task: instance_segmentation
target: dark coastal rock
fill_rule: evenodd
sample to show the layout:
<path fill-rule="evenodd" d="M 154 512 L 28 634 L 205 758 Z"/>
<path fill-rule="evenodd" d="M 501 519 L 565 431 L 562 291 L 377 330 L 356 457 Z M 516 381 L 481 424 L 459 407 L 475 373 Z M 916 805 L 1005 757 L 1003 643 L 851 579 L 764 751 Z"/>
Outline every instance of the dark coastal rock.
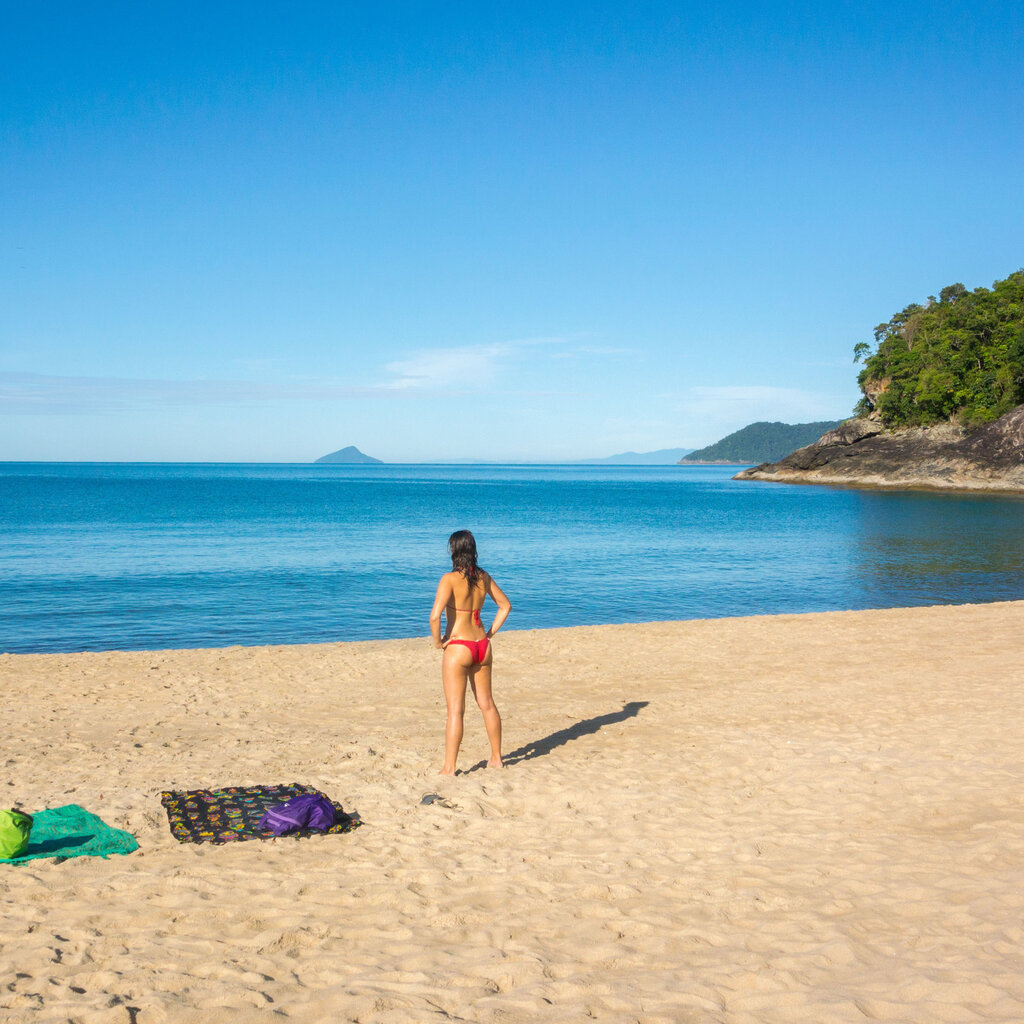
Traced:
<path fill-rule="evenodd" d="M 1020 405 L 993 423 L 969 432 L 948 422 L 930 427 L 888 431 L 872 420 L 852 419 L 823 435 L 816 443 L 800 449 L 774 463 L 765 463 L 739 473 L 733 479 L 804 483 L 849 484 L 889 487 L 926 487 L 973 490 L 1024 491 L 1024 405 Z"/>
<path fill-rule="evenodd" d="M 865 418 L 855 418 L 841 423 L 838 427 L 825 433 L 815 444 L 824 446 L 835 444 L 853 444 L 866 438 L 880 434 L 884 429 L 879 423 Z"/>

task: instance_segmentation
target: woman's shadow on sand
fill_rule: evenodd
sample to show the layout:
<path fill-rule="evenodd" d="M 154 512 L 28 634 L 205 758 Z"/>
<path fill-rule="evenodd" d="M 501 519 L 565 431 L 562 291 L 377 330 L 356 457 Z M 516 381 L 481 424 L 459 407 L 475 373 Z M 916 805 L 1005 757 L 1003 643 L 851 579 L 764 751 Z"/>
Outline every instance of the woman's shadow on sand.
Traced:
<path fill-rule="evenodd" d="M 528 760 L 546 755 L 555 749 L 581 737 L 596 733 L 605 726 L 624 721 L 637 716 L 640 711 L 650 703 L 646 701 L 633 701 L 625 704 L 621 710 L 580 721 L 569 727 L 556 731 L 541 739 L 529 742 L 506 755 L 503 760 L 506 767 Z M 488 762 L 482 761 L 467 770 L 471 772 L 485 768 Z"/>

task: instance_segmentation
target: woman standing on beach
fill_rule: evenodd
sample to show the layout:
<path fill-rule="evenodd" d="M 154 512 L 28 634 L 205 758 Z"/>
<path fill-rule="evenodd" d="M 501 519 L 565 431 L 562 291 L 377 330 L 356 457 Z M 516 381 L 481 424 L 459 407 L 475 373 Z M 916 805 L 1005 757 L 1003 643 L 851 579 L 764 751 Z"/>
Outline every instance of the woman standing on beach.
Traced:
<path fill-rule="evenodd" d="M 455 775 L 457 756 L 463 735 L 466 689 L 468 681 L 482 714 L 491 748 L 489 767 L 501 767 L 501 718 L 492 698 L 491 687 L 492 652 L 490 638 L 501 628 L 511 609 L 511 603 L 489 574 L 478 566 L 475 539 L 469 530 L 458 530 L 450 536 L 448 544 L 453 570 L 441 577 L 430 618 L 431 633 L 436 647 L 443 649 L 442 678 L 447 710 L 443 775 Z M 488 595 L 498 604 L 498 611 L 489 628 L 485 630 L 479 614 Z M 441 616 L 444 611 L 448 626 L 443 637 L 441 631 Z"/>

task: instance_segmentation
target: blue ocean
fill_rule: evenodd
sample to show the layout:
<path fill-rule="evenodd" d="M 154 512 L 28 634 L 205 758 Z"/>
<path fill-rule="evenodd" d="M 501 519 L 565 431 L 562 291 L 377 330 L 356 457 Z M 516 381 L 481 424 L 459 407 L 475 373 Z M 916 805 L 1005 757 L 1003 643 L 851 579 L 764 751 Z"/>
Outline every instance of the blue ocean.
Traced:
<path fill-rule="evenodd" d="M 424 635 L 438 577 L 450 568 L 445 543 L 453 529 L 470 528 L 477 537 L 481 561 L 514 601 L 510 629 L 1018 599 L 1024 596 L 1024 502 L 1022 498 L 866 490 L 731 481 L 737 467 L 461 466 L 380 466 L 0 463 L 0 652 L 44 652 L 308 643 Z"/>

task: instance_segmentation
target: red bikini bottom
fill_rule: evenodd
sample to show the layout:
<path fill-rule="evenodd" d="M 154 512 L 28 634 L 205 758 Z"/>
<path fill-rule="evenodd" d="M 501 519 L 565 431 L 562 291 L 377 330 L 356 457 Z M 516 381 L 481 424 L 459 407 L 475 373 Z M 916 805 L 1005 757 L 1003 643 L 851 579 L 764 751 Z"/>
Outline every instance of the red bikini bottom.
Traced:
<path fill-rule="evenodd" d="M 485 637 L 478 641 L 474 641 L 459 639 L 453 639 L 448 641 L 449 646 L 457 644 L 467 647 L 472 652 L 474 664 L 481 664 L 486 656 L 489 644 L 489 639 Z"/>

